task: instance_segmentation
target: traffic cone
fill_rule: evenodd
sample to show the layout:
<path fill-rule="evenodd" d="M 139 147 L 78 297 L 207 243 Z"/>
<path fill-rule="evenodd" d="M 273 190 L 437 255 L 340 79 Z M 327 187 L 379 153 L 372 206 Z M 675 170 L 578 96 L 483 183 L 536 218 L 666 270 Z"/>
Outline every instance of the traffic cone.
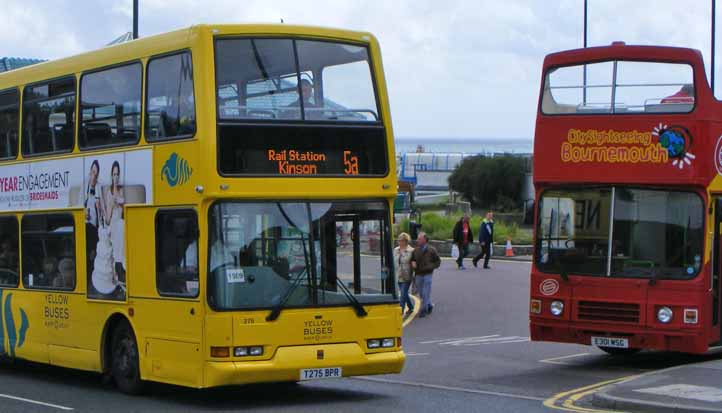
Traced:
<path fill-rule="evenodd" d="M 514 255 L 510 237 L 506 240 L 505 253 L 506 257 L 513 257 Z"/>

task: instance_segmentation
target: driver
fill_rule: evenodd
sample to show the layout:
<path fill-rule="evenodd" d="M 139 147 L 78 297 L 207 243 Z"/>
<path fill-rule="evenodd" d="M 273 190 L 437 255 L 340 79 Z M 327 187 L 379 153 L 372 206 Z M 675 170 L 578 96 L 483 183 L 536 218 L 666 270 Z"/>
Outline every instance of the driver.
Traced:
<path fill-rule="evenodd" d="M 211 248 L 210 257 L 210 271 L 212 272 L 224 265 L 235 265 L 235 260 L 233 255 L 225 246 L 221 240 L 216 240 Z M 194 240 L 186 249 L 184 256 L 179 266 L 183 272 L 198 272 L 198 249 L 197 240 Z"/>
<path fill-rule="evenodd" d="M 312 82 L 307 79 L 301 79 L 300 83 L 301 89 L 301 96 L 287 106 L 295 108 L 300 107 L 302 99 L 306 119 L 321 119 L 323 114 L 314 108 L 320 108 L 324 105 L 318 103 L 314 94 L 314 87 Z"/>

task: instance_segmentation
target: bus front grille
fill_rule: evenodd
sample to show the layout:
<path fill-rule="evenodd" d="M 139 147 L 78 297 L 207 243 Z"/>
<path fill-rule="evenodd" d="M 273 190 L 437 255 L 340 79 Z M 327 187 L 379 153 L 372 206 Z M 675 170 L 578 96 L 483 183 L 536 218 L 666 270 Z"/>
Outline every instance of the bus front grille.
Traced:
<path fill-rule="evenodd" d="M 580 301 L 578 304 L 578 319 L 582 320 L 597 321 L 619 322 L 630 323 L 639 323 L 639 312 L 640 314 L 639 304 L 603 302 L 589 301 Z"/>

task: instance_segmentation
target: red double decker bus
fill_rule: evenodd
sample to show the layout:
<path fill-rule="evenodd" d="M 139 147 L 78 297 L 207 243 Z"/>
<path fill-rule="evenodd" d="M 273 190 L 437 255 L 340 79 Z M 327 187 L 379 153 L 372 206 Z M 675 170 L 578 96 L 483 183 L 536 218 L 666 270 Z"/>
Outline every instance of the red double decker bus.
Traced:
<path fill-rule="evenodd" d="M 715 98 L 706 78 L 701 52 L 692 49 L 627 45 L 615 42 L 609 46 L 567 51 L 548 55 L 544 61 L 535 135 L 534 183 L 536 190 L 535 254 L 531 272 L 530 327 L 532 340 L 576 343 L 597 346 L 610 353 L 630 353 L 643 349 L 702 353 L 720 342 L 721 317 L 720 290 L 722 211 L 722 103 Z"/>

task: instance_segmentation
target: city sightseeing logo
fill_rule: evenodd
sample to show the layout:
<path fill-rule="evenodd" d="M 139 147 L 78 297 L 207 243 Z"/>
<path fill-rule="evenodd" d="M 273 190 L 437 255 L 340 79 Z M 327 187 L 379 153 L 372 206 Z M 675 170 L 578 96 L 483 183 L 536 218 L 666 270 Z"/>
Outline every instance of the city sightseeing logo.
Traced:
<path fill-rule="evenodd" d="M 634 130 L 628 131 L 604 130 L 587 130 L 569 129 L 566 140 L 561 146 L 561 160 L 565 163 L 613 163 L 636 164 L 644 163 L 655 164 L 665 164 L 672 160 L 671 165 L 678 169 L 683 169 L 685 165 L 691 166 L 696 156 L 689 151 L 692 145 L 692 137 L 688 129 L 682 126 L 668 126 L 661 123 L 650 132 Z M 722 170 L 722 158 L 720 158 L 720 170 Z"/>
<path fill-rule="evenodd" d="M 177 185 L 182 185 L 190 180 L 193 170 L 189 165 L 188 161 L 179 156 L 177 153 L 173 152 L 167 160 L 161 170 L 161 181 L 165 180 L 171 188 Z"/>
<path fill-rule="evenodd" d="M 667 150 L 669 157 L 673 159 L 672 165 L 682 170 L 686 164 L 691 166 L 691 162 L 696 156 L 688 151 L 692 144 L 692 137 L 688 129 L 682 126 L 668 126 L 661 123 L 653 129 L 652 135 L 657 136 L 659 145 Z"/>

